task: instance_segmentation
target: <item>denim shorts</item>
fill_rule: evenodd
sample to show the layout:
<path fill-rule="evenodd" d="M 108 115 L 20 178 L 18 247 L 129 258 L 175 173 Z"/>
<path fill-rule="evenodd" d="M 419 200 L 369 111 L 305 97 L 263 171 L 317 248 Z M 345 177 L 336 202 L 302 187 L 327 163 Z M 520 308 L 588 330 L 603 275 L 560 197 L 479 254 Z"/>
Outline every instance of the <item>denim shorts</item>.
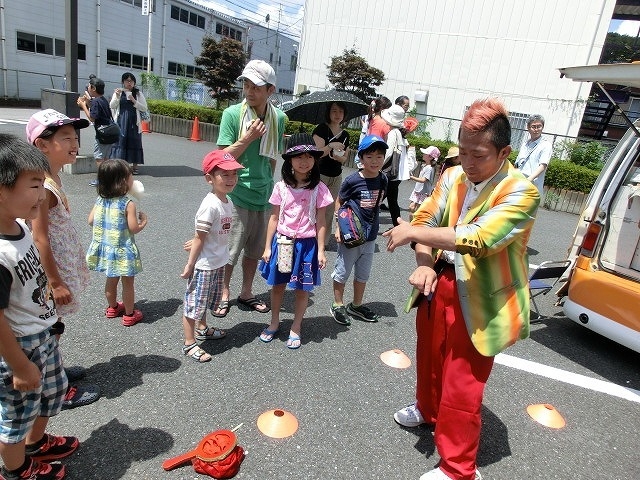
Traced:
<path fill-rule="evenodd" d="M 38 417 L 50 417 L 59 413 L 67 390 L 68 382 L 63 368 L 62 359 L 58 346 L 58 339 L 47 330 L 37 334 L 16 338 L 20 347 L 31 362 L 35 363 L 41 371 L 42 377 L 42 383 L 37 389 L 24 392 L 13 389 L 13 372 L 4 359 L 0 357 L 0 373 L 2 380 L 0 387 L 0 442 L 8 444 L 18 443 L 24 439 Z"/>
<path fill-rule="evenodd" d="M 195 269 L 193 274 L 189 279 L 184 299 L 184 316 L 191 319 L 201 321 L 205 316 L 208 309 L 214 309 L 218 304 L 222 296 L 223 283 L 225 267 L 223 266 L 214 270 L 205 270 Z"/>
<path fill-rule="evenodd" d="M 354 280 L 364 284 L 368 281 L 372 267 L 373 257 L 375 250 L 375 241 L 368 241 L 359 246 L 351 248 L 346 248 L 342 243 L 338 243 L 337 258 L 332 276 L 333 280 L 339 283 L 345 284 L 351 274 L 352 269 L 355 267 Z"/>

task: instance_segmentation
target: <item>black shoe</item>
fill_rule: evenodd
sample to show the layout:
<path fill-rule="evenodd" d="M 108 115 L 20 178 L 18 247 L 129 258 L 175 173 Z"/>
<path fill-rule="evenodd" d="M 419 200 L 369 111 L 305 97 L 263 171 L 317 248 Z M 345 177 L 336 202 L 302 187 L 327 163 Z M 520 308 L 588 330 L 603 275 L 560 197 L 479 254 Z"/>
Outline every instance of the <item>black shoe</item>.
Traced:
<path fill-rule="evenodd" d="M 48 462 L 55 461 L 70 455 L 79 447 L 79 442 L 78 438 L 69 436 L 58 436 L 50 435 L 45 433 L 42 444 L 37 449 L 27 444 L 25 448 L 25 455 L 38 462 Z"/>
<path fill-rule="evenodd" d="M 64 369 L 69 383 L 74 383 L 82 379 L 86 376 L 86 368 L 79 366 L 72 366 L 70 367 L 65 367 Z"/>
<path fill-rule="evenodd" d="M 347 325 L 347 326 L 351 324 L 350 318 L 344 305 L 337 305 L 331 307 L 330 311 L 333 317 L 336 322 L 342 325 Z"/>
<path fill-rule="evenodd" d="M 98 387 L 94 385 L 84 385 L 80 386 L 69 386 L 67 392 L 63 401 L 62 410 L 70 409 L 91 404 L 99 399 L 100 395 L 100 391 Z"/>
<path fill-rule="evenodd" d="M 42 463 L 32 460 L 27 459 L 29 466 L 24 470 L 16 472 L 10 472 L 3 466 L 0 471 L 1 478 L 5 480 L 60 480 L 64 478 L 66 471 L 65 465 L 59 464 L 54 464 Z"/>
<path fill-rule="evenodd" d="M 387 205 L 383 203 L 381 204 L 380 205 L 380 210 L 388 211 L 389 209 Z"/>

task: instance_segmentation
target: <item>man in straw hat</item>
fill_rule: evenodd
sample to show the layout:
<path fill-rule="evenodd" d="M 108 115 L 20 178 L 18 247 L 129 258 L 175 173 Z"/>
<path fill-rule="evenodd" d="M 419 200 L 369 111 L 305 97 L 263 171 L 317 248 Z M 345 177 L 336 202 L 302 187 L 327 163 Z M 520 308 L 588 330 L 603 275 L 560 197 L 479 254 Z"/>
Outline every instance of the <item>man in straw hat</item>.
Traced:
<path fill-rule="evenodd" d="M 394 413 L 395 422 L 407 427 L 435 423 L 434 440 L 441 459 L 438 467 L 423 475 L 420 480 L 472 480 L 482 478 L 475 466 L 481 428 L 481 411 L 484 388 L 491 371 L 495 355 L 529 334 L 529 308 L 527 243 L 540 199 L 537 189 L 509 163 L 511 130 L 507 110 L 496 98 L 474 101 L 464 116 L 459 133 L 461 168 L 451 168 L 446 171 L 432 194 L 417 211 L 411 223 L 401 221 L 399 225 L 383 235 L 388 239 L 387 249 L 391 251 L 400 246 L 415 241 L 417 267 L 409 278 L 410 283 L 426 296 L 419 304 L 416 320 L 417 337 L 416 366 L 417 373 L 416 402 Z"/>

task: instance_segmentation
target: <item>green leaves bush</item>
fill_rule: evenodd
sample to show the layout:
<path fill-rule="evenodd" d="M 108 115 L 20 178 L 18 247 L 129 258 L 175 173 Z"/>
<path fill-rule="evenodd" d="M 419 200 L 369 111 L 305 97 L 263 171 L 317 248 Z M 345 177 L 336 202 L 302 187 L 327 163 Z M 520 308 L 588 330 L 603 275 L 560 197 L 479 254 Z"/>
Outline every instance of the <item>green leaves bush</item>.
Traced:
<path fill-rule="evenodd" d="M 222 111 L 196 105 L 192 103 L 171 101 L 167 100 L 149 100 L 147 101 L 150 112 L 154 114 L 190 120 L 192 120 L 197 116 L 200 122 L 211 123 L 219 125 L 222 117 Z"/>
<path fill-rule="evenodd" d="M 552 159 L 548 166 L 545 178 L 545 186 L 588 193 L 590 192 L 599 174 L 599 172 L 577 164 L 567 161 Z"/>

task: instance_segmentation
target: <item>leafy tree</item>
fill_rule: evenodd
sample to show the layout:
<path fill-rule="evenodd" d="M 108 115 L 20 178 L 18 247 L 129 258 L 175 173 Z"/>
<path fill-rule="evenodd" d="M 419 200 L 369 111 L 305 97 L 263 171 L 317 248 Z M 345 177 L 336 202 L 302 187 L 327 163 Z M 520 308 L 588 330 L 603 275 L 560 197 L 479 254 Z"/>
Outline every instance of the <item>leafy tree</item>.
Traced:
<path fill-rule="evenodd" d="M 384 72 L 374 67 L 370 66 L 364 58 L 360 56 L 356 48 L 350 49 L 345 49 L 342 55 L 332 57 L 327 77 L 330 83 L 338 90 L 344 90 L 352 93 L 364 101 L 377 95 L 375 87 L 381 85 L 385 78 Z"/>
<path fill-rule="evenodd" d="M 627 35 L 623 35 L 613 32 L 608 32 L 601 55 L 600 64 L 623 63 L 628 63 L 633 61 L 640 60 L 640 38 Z"/>
<path fill-rule="evenodd" d="M 205 36 L 202 41 L 201 55 L 195 58 L 196 65 L 204 68 L 197 75 L 210 90 L 210 95 L 217 100 L 229 100 L 237 98 L 239 93 L 235 86 L 237 77 L 242 73 L 246 60 L 242 43 L 236 40 L 224 37 L 220 41 L 216 41 L 213 37 Z"/>

